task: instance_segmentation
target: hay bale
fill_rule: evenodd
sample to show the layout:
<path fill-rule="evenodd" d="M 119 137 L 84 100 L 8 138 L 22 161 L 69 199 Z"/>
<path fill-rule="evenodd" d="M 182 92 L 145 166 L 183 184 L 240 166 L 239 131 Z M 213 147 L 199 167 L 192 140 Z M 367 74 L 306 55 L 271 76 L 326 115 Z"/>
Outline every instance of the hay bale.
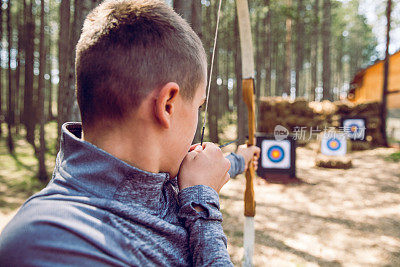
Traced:
<path fill-rule="evenodd" d="M 351 147 L 353 151 L 357 151 L 368 150 L 372 148 L 373 147 L 371 143 L 366 141 L 353 141 L 355 140 L 351 141 Z"/>
<path fill-rule="evenodd" d="M 309 119 L 304 117 L 292 115 L 293 116 L 288 116 L 286 119 L 287 124 L 292 128 L 297 127 L 310 127 L 312 123 L 313 122 Z"/>
<path fill-rule="evenodd" d="M 309 106 L 311 110 L 312 109 L 315 114 L 321 114 L 323 113 L 323 109 L 322 104 L 321 102 L 317 102 L 313 101 L 314 102 L 309 102 Z"/>
<path fill-rule="evenodd" d="M 314 113 L 321 114 L 331 115 L 335 113 L 337 110 L 337 109 L 336 105 L 331 102 L 332 101 L 325 100 L 321 102 L 310 102 L 309 105 L 310 108 L 313 109 Z"/>
<path fill-rule="evenodd" d="M 330 124 L 334 127 L 339 128 L 341 125 L 340 121 L 334 121 Z"/>
<path fill-rule="evenodd" d="M 348 169 L 352 167 L 352 162 L 350 157 L 348 156 L 339 156 L 341 157 L 333 156 L 327 156 L 320 153 L 316 156 L 315 163 L 317 167 L 330 168 L 344 169 Z"/>
<path fill-rule="evenodd" d="M 339 121 L 340 123 L 341 117 L 341 116 L 337 114 L 331 116 L 332 121 Z"/>
<path fill-rule="evenodd" d="M 337 112 L 337 108 L 335 104 L 330 101 L 326 100 L 325 100 L 320 103 L 322 103 L 323 111 L 324 114 L 333 114 Z"/>
<path fill-rule="evenodd" d="M 303 116 L 306 114 L 308 114 L 308 112 L 310 109 L 306 100 L 302 99 L 297 99 L 292 103 L 290 109 L 291 107 L 292 114 L 295 114 Z"/>
<path fill-rule="evenodd" d="M 347 101 L 338 101 L 334 102 L 336 105 L 338 110 L 337 111 L 338 114 L 345 115 L 349 114 L 354 107 L 355 106 L 354 103 Z"/>
<path fill-rule="evenodd" d="M 273 104 L 274 104 L 273 102 L 261 101 L 260 100 L 259 109 L 259 113 L 262 114 L 272 112 L 273 108 Z"/>
<path fill-rule="evenodd" d="M 288 103 L 290 102 L 286 100 L 282 100 L 278 102 L 277 101 L 275 107 L 277 115 L 277 116 L 281 117 L 285 117 L 286 116 L 291 115 L 291 111 L 290 107 L 291 103 Z"/>
<path fill-rule="evenodd" d="M 364 102 L 366 103 L 361 103 L 355 106 L 352 110 L 350 114 L 350 116 L 363 116 L 367 117 L 372 116 L 376 116 L 380 114 L 380 103 L 378 102 Z"/>
<path fill-rule="evenodd" d="M 379 117 L 369 117 L 368 116 L 367 121 L 366 127 L 368 130 L 379 129 L 380 125 L 381 125 L 381 121 Z"/>
<path fill-rule="evenodd" d="M 259 114 L 258 119 L 258 131 L 268 133 L 272 133 L 276 125 L 281 125 L 293 133 L 294 127 L 306 127 L 307 133 L 312 126 L 314 130 L 318 128 L 321 132 L 326 128 L 334 127 L 338 130 L 341 125 L 341 119 L 344 117 L 365 117 L 367 120 L 366 129 L 367 127 L 367 137 L 368 142 L 360 142 L 354 143 L 354 150 L 363 150 L 382 145 L 383 140 L 379 128 L 381 124 L 379 115 L 380 109 L 380 102 L 368 102 L 357 105 L 348 101 L 341 101 L 331 102 L 326 100 L 321 102 L 308 102 L 303 99 L 297 99 L 293 102 L 286 98 L 278 97 L 267 97 L 260 100 Z"/>

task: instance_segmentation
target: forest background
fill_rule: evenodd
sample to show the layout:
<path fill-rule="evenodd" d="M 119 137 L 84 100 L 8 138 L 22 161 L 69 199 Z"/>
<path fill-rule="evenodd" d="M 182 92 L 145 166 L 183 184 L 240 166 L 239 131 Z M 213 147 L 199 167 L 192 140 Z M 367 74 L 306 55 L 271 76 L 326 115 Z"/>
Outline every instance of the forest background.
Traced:
<path fill-rule="evenodd" d="M 293 99 L 301 97 L 311 101 L 329 100 L 333 101 L 346 98 L 352 80 L 356 72 L 383 57 L 380 33 L 371 21 L 372 16 L 377 24 L 385 15 L 386 1 L 352 0 L 251 0 L 249 4 L 251 18 L 256 72 L 256 99 L 257 105 L 261 97 L 280 96 Z M 46 159 L 53 161 L 58 148 L 57 137 L 64 122 L 80 120 L 74 93 L 74 68 L 75 48 L 84 19 L 90 10 L 102 1 L 91 0 L 2 0 L 0 11 L 1 60 L 0 69 L 0 134 L 7 144 L 8 151 L 12 156 L 18 146 L 22 137 L 31 146 L 38 161 L 37 177 L 44 182 L 49 179 Z M 207 140 L 218 143 L 225 126 L 232 123 L 237 124 L 237 133 L 239 140 L 244 141 L 246 133 L 247 117 L 241 90 L 241 61 L 239 38 L 235 0 L 223 0 L 211 88 L 207 130 Z M 202 40 L 210 60 L 217 17 L 218 1 L 198 0 L 176 0 L 167 2 L 190 23 Z M 393 29 L 397 29 L 398 1 L 393 1 Z M 374 10 L 365 7 L 372 4 L 376 6 Z M 400 47 L 392 46 L 392 53 Z"/>

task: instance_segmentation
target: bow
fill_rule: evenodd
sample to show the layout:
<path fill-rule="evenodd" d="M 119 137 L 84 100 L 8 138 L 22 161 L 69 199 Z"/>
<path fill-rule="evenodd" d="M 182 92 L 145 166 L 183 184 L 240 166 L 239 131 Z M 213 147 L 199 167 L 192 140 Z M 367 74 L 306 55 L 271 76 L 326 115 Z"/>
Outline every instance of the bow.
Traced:
<path fill-rule="evenodd" d="M 247 0 L 236 0 L 241 50 L 242 64 L 242 83 L 243 99 L 246 104 L 248 111 L 248 117 L 249 139 L 246 145 L 250 146 L 255 144 L 255 114 L 254 91 L 254 64 L 251 28 L 248 4 Z M 255 210 L 254 189 L 253 182 L 255 178 L 255 174 L 253 164 L 250 164 L 246 172 L 246 185 L 244 197 L 244 213 L 245 217 L 244 232 L 244 257 L 243 266 L 253 266 L 254 240 L 254 222 Z"/>
<path fill-rule="evenodd" d="M 239 27 L 242 61 L 242 83 L 243 99 L 247 106 L 248 110 L 248 117 L 249 139 L 246 145 L 251 146 L 255 144 L 255 115 L 254 92 L 254 65 L 250 18 L 249 13 L 247 0 L 236 0 Z M 244 232 L 244 259 L 243 266 L 253 266 L 252 262 L 254 247 L 254 226 L 255 206 L 253 182 L 255 177 L 254 166 L 250 163 L 246 172 L 246 185 L 244 199 L 244 213 L 245 217 Z M 206 106 L 201 137 L 201 145 L 203 142 L 205 126 L 209 101 L 210 87 L 217 39 L 220 14 L 222 0 L 220 0 L 219 3 L 218 13 L 211 64 L 206 101 Z M 233 142 L 235 141 L 219 146 L 222 147 Z"/>

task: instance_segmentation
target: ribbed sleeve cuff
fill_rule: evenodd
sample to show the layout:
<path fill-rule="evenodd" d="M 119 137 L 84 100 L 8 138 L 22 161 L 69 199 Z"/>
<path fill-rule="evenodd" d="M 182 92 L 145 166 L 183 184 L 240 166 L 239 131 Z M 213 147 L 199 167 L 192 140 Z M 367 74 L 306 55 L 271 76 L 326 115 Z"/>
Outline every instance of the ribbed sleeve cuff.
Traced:
<path fill-rule="evenodd" d="M 182 190 L 178 193 L 178 198 L 180 205 L 180 209 L 178 215 L 178 217 L 184 220 L 187 227 L 193 222 L 200 218 L 207 220 L 213 220 L 222 221 L 222 215 L 220 211 L 219 198 L 218 193 L 212 188 L 208 186 L 202 185 L 197 185 L 195 186 L 189 187 Z M 196 205 L 200 206 L 205 210 L 201 212 L 196 211 L 194 207 Z"/>
<path fill-rule="evenodd" d="M 229 171 L 230 177 L 233 178 L 237 175 L 243 173 L 245 169 L 245 161 L 243 156 L 234 153 L 230 153 L 226 158 L 231 162 L 231 167 Z"/>

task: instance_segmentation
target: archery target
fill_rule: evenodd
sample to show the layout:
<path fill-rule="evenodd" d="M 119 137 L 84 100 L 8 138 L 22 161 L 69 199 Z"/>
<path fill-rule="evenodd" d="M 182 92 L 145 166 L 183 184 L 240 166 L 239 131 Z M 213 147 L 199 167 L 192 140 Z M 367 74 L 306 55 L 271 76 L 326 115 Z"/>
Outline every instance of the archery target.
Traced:
<path fill-rule="evenodd" d="M 323 136 L 321 143 L 321 153 L 325 155 L 332 156 L 343 156 L 346 154 L 347 150 L 347 145 L 346 136 L 344 135 L 336 134 L 332 136 Z"/>
<path fill-rule="evenodd" d="M 340 141 L 336 138 L 332 138 L 327 141 L 327 148 L 333 151 L 336 151 L 340 149 L 341 145 Z"/>
<path fill-rule="evenodd" d="M 291 145 L 289 141 L 287 140 L 278 141 L 274 140 L 263 140 L 261 144 L 261 162 L 262 168 L 267 168 L 265 169 L 274 168 L 285 169 L 289 169 L 291 165 L 291 156 L 290 151 Z"/>
<path fill-rule="evenodd" d="M 344 119 L 343 122 L 343 127 L 345 132 L 348 137 L 349 138 L 355 140 L 364 140 L 365 134 L 365 120 L 363 119 Z"/>

